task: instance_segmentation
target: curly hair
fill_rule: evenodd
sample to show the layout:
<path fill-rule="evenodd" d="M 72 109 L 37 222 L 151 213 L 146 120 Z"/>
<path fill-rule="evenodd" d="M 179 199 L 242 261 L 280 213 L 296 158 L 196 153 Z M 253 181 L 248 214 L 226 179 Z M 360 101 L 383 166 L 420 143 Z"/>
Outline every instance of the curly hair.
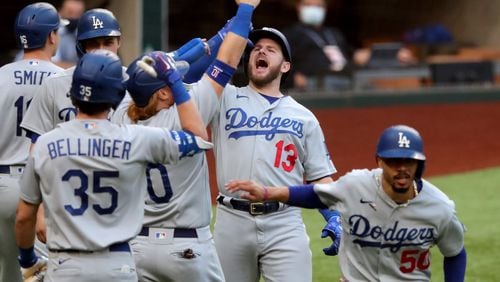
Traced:
<path fill-rule="evenodd" d="M 154 93 L 151 97 L 147 105 L 143 107 L 138 107 L 132 100 L 128 108 L 127 113 L 129 117 L 133 123 L 137 123 L 140 120 L 145 120 L 155 115 L 158 111 L 157 112 L 157 107 L 159 99 L 158 97 L 158 93 Z"/>

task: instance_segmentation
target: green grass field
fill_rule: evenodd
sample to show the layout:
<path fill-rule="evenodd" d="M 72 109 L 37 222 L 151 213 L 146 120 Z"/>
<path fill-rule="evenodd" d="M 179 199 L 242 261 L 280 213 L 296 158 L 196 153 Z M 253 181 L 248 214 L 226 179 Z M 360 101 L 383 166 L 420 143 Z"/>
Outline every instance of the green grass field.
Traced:
<path fill-rule="evenodd" d="M 500 255 L 495 254 L 500 248 L 500 225 L 496 216 L 498 216 L 500 179 L 500 167 L 467 173 L 428 178 L 428 180 L 445 192 L 455 202 L 458 215 L 466 227 L 465 244 L 468 255 L 466 277 L 466 281 L 500 281 L 500 272 L 496 268 L 500 266 Z M 313 273 L 315 282 L 337 281 L 340 276 L 337 258 L 324 256 L 322 249 L 331 243 L 330 239 L 321 239 L 320 234 L 325 222 L 316 210 L 303 210 L 303 215 L 311 241 L 311 249 L 313 253 Z M 443 259 L 436 246 L 432 251 L 432 281 L 443 281 L 442 261 Z"/>

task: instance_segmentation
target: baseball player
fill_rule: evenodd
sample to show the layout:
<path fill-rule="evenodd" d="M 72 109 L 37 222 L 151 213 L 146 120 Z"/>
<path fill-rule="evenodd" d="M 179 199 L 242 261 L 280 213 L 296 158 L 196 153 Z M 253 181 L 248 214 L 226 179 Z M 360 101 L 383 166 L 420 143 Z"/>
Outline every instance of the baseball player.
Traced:
<path fill-rule="evenodd" d="M 35 93 L 46 78 L 63 70 L 49 61 L 58 47 L 59 38 L 57 29 L 67 23 L 61 21 L 55 8 L 47 3 L 35 3 L 25 7 L 18 13 L 14 26 L 17 40 L 20 48 L 24 50 L 23 59 L 6 65 L 0 68 L 0 83 L 2 87 L 2 93 L 0 97 L 0 103 L 2 107 L 2 117 L 0 124 L 2 131 L 2 138 L 0 138 L 0 231 L 0 281 L 22 281 L 20 268 L 17 260 L 18 252 L 15 244 L 14 225 L 16 207 L 19 197 L 19 189 L 18 180 L 22 173 L 28 157 L 30 142 L 25 136 L 26 132 L 20 127 L 20 123 Z M 26 278 L 32 275 L 31 270 L 23 269 Z"/>
<path fill-rule="evenodd" d="M 237 181 L 229 182 L 226 188 L 233 193 L 240 190 L 247 192 L 239 194 L 244 198 L 254 201 L 265 198 L 307 208 L 337 208 L 342 214 L 343 233 L 340 246 L 339 261 L 344 281 L 431 281 L 431 263 L 430 248 L 436 244 L 444 257 L 444 271 L 445 281 L 464 281 L 466 265 L 466 252 L 464 246 L 464 227 L 457 217 L 453 202 L 435 186 L 422 178 L 426 158 L 423 151 L 423 143 L 418 131 L 402 124 L 386 128 L 381 135 L 377 146 L 376 159 L 379 168 L 370 170 L 366 169 L 353 170 L 334 183 L 283 187 L 264 187 L 260 184 L 249 181 Z"/>
<path fill-rule="evenodd" d="M 139 281 L 225 281 L 210 229 L 211 211 L 211 202 L 207 160 L 205 154 L 199 154 L 189 158 L 185 158 L 174 165 L 166 163 L 150 164 L 146 172 L 147 178 L 144 225 L 140 233 L 131 243 L 137 267 Z M 132 98 L 132 104 L 124 99 L 112 116 L 112 121 L 119 123 L 134 123 L 151 126 L 178 129 L 182 126 L 179 121 L 176 107 L 172 107 L 172 99 L 165 82 L 151 76 L 139 67 L 140 60 L 136 60 L 127 69 L 130 78 L 127 83 L 127 88 Z M 231 20 L 231 26 L 226 25 L 218 34 L 226 34 L 215 60 L 215 64 L 228 65 L 235 69 L 244 50 L 252 13 L 260 1 L 248 0 L 240 0 L 236 17 Z M 193 88 L 192 97 L 200 111 L 204 124 L 208 124 L 214 117 L 217 112 L 219 102 L 218 97 L 230 76 L 225 76 L 223 81 L 217 76 L 205 74 L 199 83 L 189 86 Z M 164 56 L 163 52 L 156 51 L 147 55 L 151 57 Z M 213 73 L 214 67 L 208 73 Z"/>
<path fill-rule="evenodd" d="M 123 126 L 112 124 L 107 119 L 110 109 L 117 106 L 125 94 L 125 80 L 120 59 L 111 51 L 100 50 L 83 55 L 74 72 L 70 93 L 72 101 L 78 109 L 76 119 L 59 125 L 56 129 L 40 136 L 34 146 L 21 182 L 21 197 L 16 218 L 16 238 L 20 251 L 20 263 L 28 265 L 37 260 L 33 250 L 34 230 L 38 205 L 43 201 L 46 217 L 49 258 L 46 281 L 137 281 L 135 266 L 128 242 L 141 230 L 143 216 L 142 183 L 146 182 L 145 171 L 149 163 L 174 163 L 211 147 L 210 143 L 202 141 L 208 137 L 195 104 L 184 88 L 178 72 L 170 57 L 155 58 L 153 67 L 158 76 L 171 89 L 178 111 L 183 130 L 171 131 L 166 129 L 133 125 Z"/>
<path fill-rule="evenodd" d="M 286 76 L 291 66 L 291 52 L 287 41 L 281 32 L 272 28 L 263 28 L 251 31 L 248 38 L 256 45 L 245 54 L 245 69 L 250 81 L 248 86 L 240 88 L 230 85 L 226 86 L 219 99 L 219 107 L 217 115 L 211 124 L 212 133 L 215 149 L 217 181 L 219 186 L 219 192 L 214 237 L 215 242 L 225 277 L 228 281 L 251 282 L 258 281 L 261 274 L 265 281 L 312 281 L 312 261 L 308 238 L 299 209 L 286 206 L 275 201 L 265 201 L 258 203 L 251 203 L 226 190 L 223 184 L 232 179 L 256 179 L 266 185 L 277 185 L 283 182 L 291 185 L 305 179 L 309 182 L 332 182 L 330 175 L 336 171 L 330 158 L 319 123 L 312 113 L 289 96 L 283 95 L 280 91 L 280 83 Z"/>
<path fill-rule="evenodd" d="M 75 67 L 71 67 L 58 74 L 53 76 L 42 84 L 42 89 L 39 94 L 33 100 L 20 126 L 28 131 L 28 135 L 34 143 L 38 136 L 55 128 L 57 124 L 74 119 L 76 114 L 76 110 L 70 99 L 69 90 L 70 90 L 72 77 Z M 117 53 L 120 46 L 121 32 L 118 22 L 115 17 L 110 11 L 103 9 L 92 9 L 84 13 L 78 22 L 77 37 L 78 42 L 76 48 L 79 55 L 81 56 L 87 52 L 98 49 L 105 49 Z"/>

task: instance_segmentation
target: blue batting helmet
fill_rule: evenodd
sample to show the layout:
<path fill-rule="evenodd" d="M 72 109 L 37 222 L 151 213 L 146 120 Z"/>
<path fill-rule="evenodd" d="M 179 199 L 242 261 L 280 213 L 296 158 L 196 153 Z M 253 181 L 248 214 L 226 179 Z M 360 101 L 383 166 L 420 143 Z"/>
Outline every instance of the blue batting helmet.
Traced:
<path fill-rule="evenodd" d="M 376 155 L 381 158 L 402 158 L 413 159 L 419 161 L 419 168 L 417 169 L 416 178 L 420 178 L 422 175 L 426 158 L 423 151 L 423 141 L 418 131 L 411 127 L 404 125 L 395 125 L 384 130 L 378 142 Z"/>
<path fill-rule="evenodd" d="M 44 46 L 48 36 L 53 31 L 57 30 L 62 25 L 67 25 L 67 21 L 61 20 L 56 9 L 51 4 L 43 2 L 39 2 L 37 3 L 31 4 L 23 8 L 18 14 L 14 26 L 15 32 L 19 47 L 22 49 L 29 49 L 40 48 Z"/>
<path fill-rule="evenodd" d="M 122 64 L 118 56 L 111 51 L 103 50 L 96 50 L 96 51 L 85 54 L 79 61 L 74 71 L 70 94 L 76 100 L 90 103 L 109 104 L 116 108 L 125 95 L 127 74 L 124 75 Z"/>
<path fill-rule="evenodd" d="M 118 22 L 114 15 L 111 11 L 105 9 L 98 8 L 92 9 L 84 13 L 78 22 L 77 31 L 77 52 L 80 57 L 86 53 L 85 49 L 82 44 L 82 41 L 95 38 L 102 37 L 117 37 L 121 36 L 121 30 Z"/>
<path fill-rule="evenodd" d="M 133 100 L 135 104 L 139 107 L 144 107 L 148 104 L 151 97 L 155 92 L 164 87 L 168 85 L 166 82 L 160 79 L 154 77 L 149 74 L 137 65 L 137 62 L 144 56 L 142 55 L 132 62 L 127 69 L 127 74 L 129 75 L 129 79 L 127 81 L 127 89 Z M 176 67 L 181 76 L 185 75 L 189 69 L 189 64 L 185 61 L 176 61 Z M 149 53 L 144 55 L 146 55 L 151 57 L 151 53 Z M 154 51 L 157 52 L 162 52 L 160 51 Z"/>

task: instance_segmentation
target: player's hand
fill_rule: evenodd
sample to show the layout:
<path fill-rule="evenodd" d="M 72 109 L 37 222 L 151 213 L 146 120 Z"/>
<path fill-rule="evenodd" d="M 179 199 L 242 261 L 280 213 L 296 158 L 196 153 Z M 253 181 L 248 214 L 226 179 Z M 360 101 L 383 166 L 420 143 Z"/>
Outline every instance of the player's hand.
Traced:
<path fill-rule="evenodd" d="M 243 191 L 247 193 L 241 193 L 240 196 L 242 199 L 246 199 L 250 201 L 255 202 L 263 201 L 265 196 L 265 190 L 263 186 L 253 181 L 247 180 L 232 180 L 225 184 L 226 190 L 230 193 L 234 193 L 238 191 Z"/>
<path fill-rule="evenodd" d="M 23 278 L 24 282 L 39 282 L 43 281 L 47 268 L 47 258 L 43 257 L 37 257 L 37 258 L 33 265 L 30 266 L 25 268 L 21 267 L 21 271 Z"/>
<path fill-rule="evenodd" d="M 238 4 L 238 5 L 242 3 L 248 4 L 254 6 L 252 7 L 256 7 L 260 4 L 260 0 L 235 0 L 236 4 Z"/>
<path fill-rule="evenodd" d="M 151 75 L 166 82 L 167 86 L 172 86 L 177 82 L 181 80 L 181 75 L 177 69 L 175 60 L 171 56 L 164 52 L 160 51 L 154 51 L 145 56 L 139 61 L 137 62 L 138 66 Z"/>
<path fill-rule="evenodd" d="M 333 243 L 328 248 L 324 248 L 323 251 L 326 255 L 330 256 L 334 256 L 338 254 L 339 249 L 340 245 L 342 230 L 342 225 L 340 215 L 332 215 L 325 226 L 322 230 L 321 238 L 331 237 Z"/>
<path fill-rule="evenodd" d="M 41 243 L 46 243 L 46 228 L 45 221 L 44 212 L 43 208 L 39 208 L 38 213 L 37 211 L 36 229 L 35 227 L 36 233 L 36 235 L 39 241 L 43 242 Z"/>

